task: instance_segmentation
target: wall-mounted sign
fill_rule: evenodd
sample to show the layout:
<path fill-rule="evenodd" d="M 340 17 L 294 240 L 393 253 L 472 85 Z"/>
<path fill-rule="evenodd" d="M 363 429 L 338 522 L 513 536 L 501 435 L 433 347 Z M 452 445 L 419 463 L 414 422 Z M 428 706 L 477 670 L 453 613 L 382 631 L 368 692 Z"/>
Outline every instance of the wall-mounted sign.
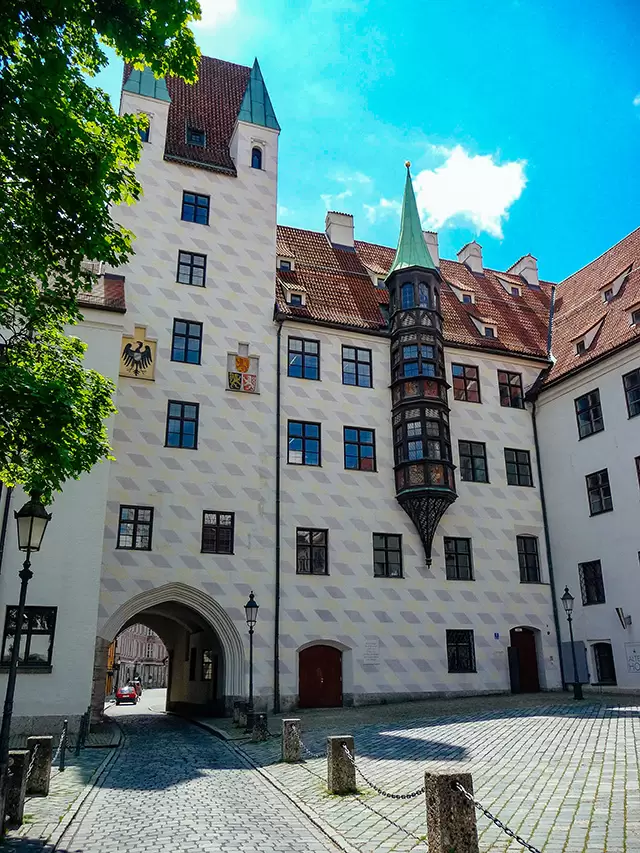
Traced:
<path fill-rule="evenodd" d="M 363 659 L 363 664 L 370 665 L 380 665 L 380 657 L 379 638 L 375 637 L 370 637 L 365 639 L 365 647 Z"/>
<path fill-rule="evenodd" d="M 124 335 L 122 341 L 119 374 L 123 376 L 154 381 L 156 349 L 156 341 L 146 338 L 146 327 L 136 326 L 133 336 Z"/>
<path fill-rule="evenodd" d="M 628 672 L 640 675 L 640 644 L 633 644 L 627 643 L 625 646 Z"/>

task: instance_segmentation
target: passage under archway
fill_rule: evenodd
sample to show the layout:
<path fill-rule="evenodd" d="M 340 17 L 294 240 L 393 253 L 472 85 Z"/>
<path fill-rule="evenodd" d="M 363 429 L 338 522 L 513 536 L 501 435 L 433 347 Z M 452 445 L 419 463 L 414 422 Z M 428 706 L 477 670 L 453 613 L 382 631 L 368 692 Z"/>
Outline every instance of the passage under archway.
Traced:
<path fill-rule="evenodd" d="M 302 649 L 299 653 L 299 704 L 300 708 L 323 707 L 339 707 L 343 705 L 342 682 L 342 651 L 330 646 L 318 644 Z"/>

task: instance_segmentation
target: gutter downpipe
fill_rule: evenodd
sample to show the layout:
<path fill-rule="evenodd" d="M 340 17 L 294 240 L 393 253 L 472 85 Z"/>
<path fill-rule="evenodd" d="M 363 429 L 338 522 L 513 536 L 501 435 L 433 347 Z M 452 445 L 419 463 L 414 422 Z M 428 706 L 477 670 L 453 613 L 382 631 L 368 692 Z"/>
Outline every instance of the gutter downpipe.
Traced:
<path fill-rule="evenodd" d="M 539 387 L 544 375 L 544 371 L 536 383 L 535 391 L 531 398 L 532 410 L 532 422 L 541 504 L 549 580 L 551 586 L 553 615 L 557 641 L 560 671 L 563 690 L 568 689 L 565 679 L 562 651 L 560 625 L 554 578 L 554 572 L 545 495 L 538 435 L 536 402 L 539 394 Z M 556 286 L 552 285 L 547 342 L 547 356 L 551 359 L 552 333 L 552 326 L 555 306 Z"/>
<path fill-rule="evenodd" d="M 5 489 L 5 501 L 0 532 L 0 572 L 1 574 L 5 547 L 8 524 L 10 507 L 13 490 L 12 486 Z"/>
<path fill-rule="evenodd" d="M 281 532 L 280 528 L 281 500 L 281 337 L 283 321 L 278 318 L 276 367 L 277 371 L 276 384 L 276 464 L 275 487 L 275 595 L 274 618 L 274 665 L 273 678 L 274 700 L 274 714 L 280 713 L 279 643 L 280 625 L 281 558 Z"/>

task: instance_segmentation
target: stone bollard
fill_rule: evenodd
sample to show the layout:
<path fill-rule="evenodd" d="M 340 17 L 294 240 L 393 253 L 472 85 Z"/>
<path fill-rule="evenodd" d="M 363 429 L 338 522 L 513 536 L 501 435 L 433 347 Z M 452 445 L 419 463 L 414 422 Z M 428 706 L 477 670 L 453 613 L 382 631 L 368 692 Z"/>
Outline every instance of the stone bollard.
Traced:
<path fill-rule="evenodd" d="M 268 719 L 266 714 L 256 714 L 253 715 L 253 725 L 252 729 L 251 742 L 262 742 L 268 740 L 269 736 L 268 723 Z"/>
<path fill-rule="evenodd" d="M 49 787 L 52 761 L 53 743 L 53 736 L 33 736 L 27 738 L 27 746 L 30 756 L 29 763 L 31 763 L 34 751 L 37 746 L 37 750 L 33 764 L 32 771 L 28 779 L 26 793 L 30 795 L 47 796 L 49 792 Z"/>
<path fill-rule="evenodd" d="M 282 719 L 282 760 L 286 762 L 296 762 L 300 761 L 301 751 L 300 724 L 300 719 L 296 718 Z"/>
<path fill-rule="evenodd" d="M 355 766 L 344 751 L 343 746 L 347 747 L 355 761 L 355 753 L 354 740 L 352 736 L 329 736 L 327 740 L 327 767 L 328 773 L 327 782 L 329 792 L 335 794 L 357 793 Z"/>
<path fill-rule="evenodd" d="M 20 826 L 23 822 L 29 760 L 29 750 L 10 750 L 9 754 L 10 764 L 10 776 L 8 782 L 5 809 L 8 826 Z"/>
<path fill-rule="evenodd" d="M 249 704 L 245 702 L 241 702 L 238 713 L 238 726 L 241 728 L 246 728 L 247 724 L 247 719 L 248 713 L 247 709 Z"/>
<path fill-rule="evenodd" d="M 473 796 L 473 786 L 471 774 L 466 773 L 452 774 L 437 774 L 426 772 L 425 777 L 425 791 L 427 818 L 428 842 L 429 853 L 479 853 L 475 807 L 463 794 L 454 787 L 455 783 L 459 783 Z"/>

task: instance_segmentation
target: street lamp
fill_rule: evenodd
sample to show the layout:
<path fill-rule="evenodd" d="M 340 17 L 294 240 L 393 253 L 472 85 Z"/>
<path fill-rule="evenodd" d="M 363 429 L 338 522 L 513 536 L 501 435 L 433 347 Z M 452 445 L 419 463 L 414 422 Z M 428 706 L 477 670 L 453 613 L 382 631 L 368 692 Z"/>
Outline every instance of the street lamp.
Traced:
<path fill-rule="evenodd" d="M 245 606 L 245 615 L 246 621 L 249 631 L 249 645 L 250 649 L 249 668 L 249 699 L 247 711 L 247 723 L 249 724 L 249 715 L 253 715 L 253 637 L 259 606 L 255 600 L 253 591 L 251 591 L 249 598 Z"/>
<path fill-rule="evenodd" d="M 30 557 L 32 552 L 39 551 L 46 528 L 51 518 L 51 514 L 47 513 L 40 499 L 40 493 L 32 491 L 30 499 L 20 510 L 14 513 L 17 525 L 18 545 L 19 550 L 26 552 L 26 557 L 19 575 L 21 583 L 7 683 L 2 724 L 0 732 L 0 836 L 4 835 L 4 820 L 9 760 L 9 741 L 21 638 L 28 582 L 32 577 Z"/>
<path fill-rule="evenodd" d="M 565 587 L 561 600 L 568 620 L 571 646 L 573 667 L 573 687 L 574 699 L 579 700 L 583 699 L 582 685 L 579 681 L 575 646 L 573 633 L 572 620 L 572 615 L 574 602 L 574 598 L 570 593 L 568 587 Z"/>

